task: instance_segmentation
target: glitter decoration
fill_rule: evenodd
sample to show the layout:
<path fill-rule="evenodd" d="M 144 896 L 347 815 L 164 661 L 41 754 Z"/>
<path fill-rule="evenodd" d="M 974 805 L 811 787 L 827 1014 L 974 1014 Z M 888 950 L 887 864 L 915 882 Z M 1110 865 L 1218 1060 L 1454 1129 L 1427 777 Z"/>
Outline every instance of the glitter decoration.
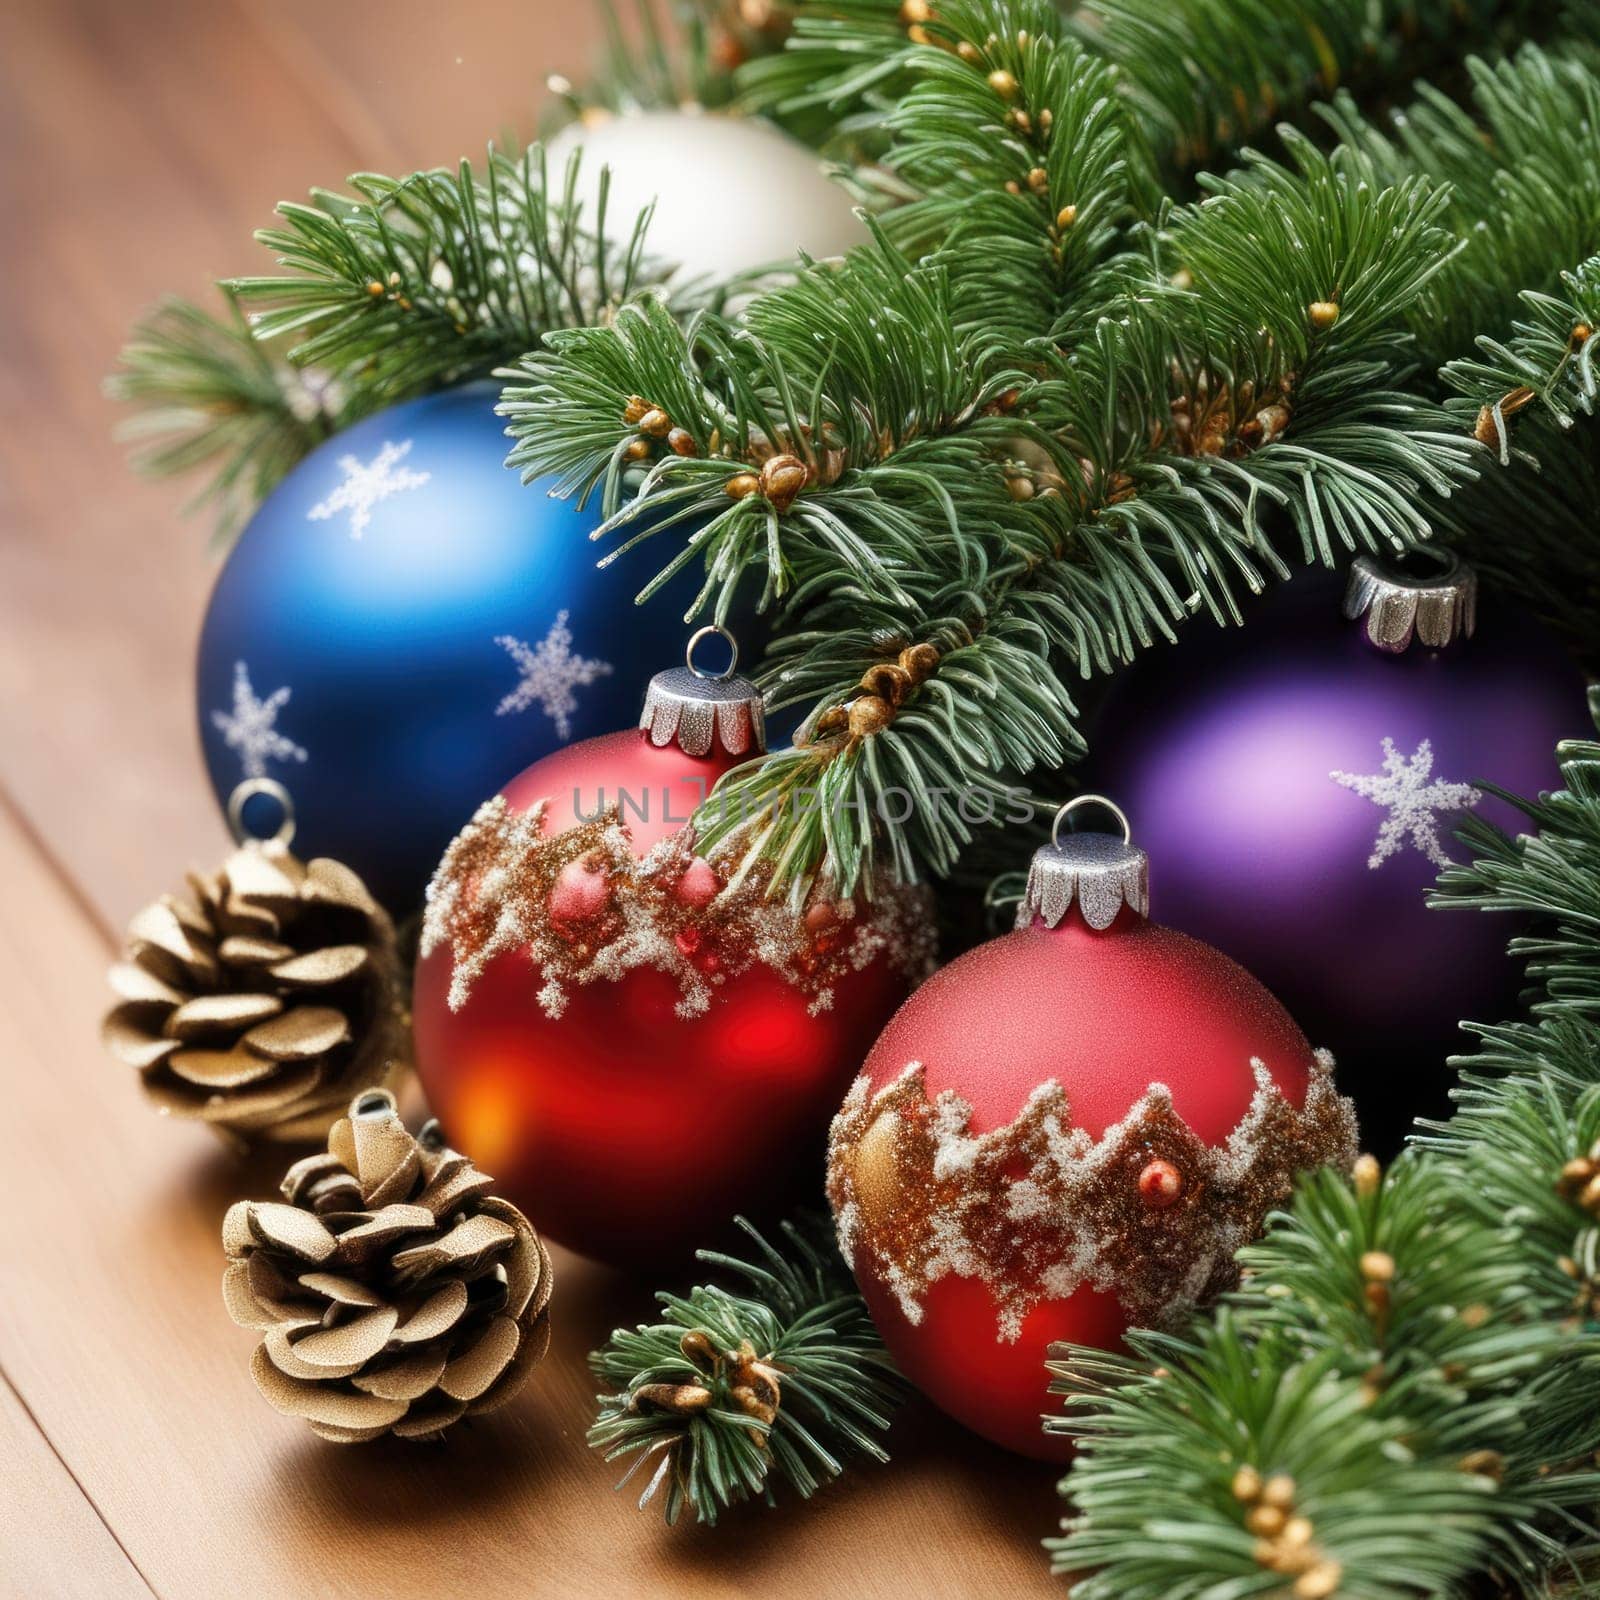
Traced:
<path fill-rule="evenodd" d="M 1329 775 L 1333 781 L 1388 810 L 1367 863 L 1373 871 L 1404 848 L 1407 841 L 1441 869 L 1453 864 L 1439 837 L 1439 816 L 1476 807 L 1482 794 L 1474 785 L 1431 778 L 1434 757 L 1431 741 L 1423 738 L 1411 758 L 1401 756 L 1392 738 L 1382 738 L 1383 766 L 1382 774 L 1360 775 L 1334 770 Z"/>
<path fill-rule="evenodd" d="M 235 662 L 231 713 L 215 709 L 211 714 L 212 724 L 222 734 L 225 745 L 238 754 L 244 778 L 266 777 L 269 762 L 304 762 L 308 759 L 306 750 L 276 729 L 277 716 L 291 698 L 291 689 L 286 686 L 277 688 L 263 700 L 255 695 L 246 663 L 241 660 Z"/>
<path fill-rule="evenodd" d="M 761 963 L 807 994 L 813 1014 L 831 1007 L 834 982 L 883 955 L 915 981 L 932 969 L 935 942 L 925 891 L 886 885 L 871 902 L 831 898 L 819 887 L 798 915 L 785 898 L 767 898 L 770 867 L 743 864 L 735 841 L 708 858 L 698 857 L 683 831 L 661 840 L 642 860 L 635 855 L 616 807 L 554 835 L 544 833 L 545 802 L 514 813 L 502 795 L 483 804 L 449 848 L 428 890 L 421 949 L 424 957 L 448 945 L 454 961 L 447 1001 L 452 1012 L 465 1006 L 479 977 L 499 955 L 522 949 L 535 972 L 540 1006 L 550 1017 L 560 1017 L 570 988 L 600 980 L 616 981 L 635 968 L 652 967 L 672 975 L 679 989 L 678 1014 L 686 1018 L 706 1013 L 717 986 Z"/>
<path fill-rule="evenodd" d="M 1098 930 L 1109 928 L 1126 906 L 1141 917 L 1149 913 L 1149 861 L 1144 851 L 1106 834 L 1078 834 L 1040 849 L 1033 858 L 1015 923 L 1018 928 L 1028 927 L 1036 919 L 1049 928 L 1057 928 L 1075 903 L 1089 927 Z"/>
<path fill-rule="evenodd" d="M 413 442 L 408 439 L 397 444 L 386 439 L 371 462 L 364 463 L 354 454 L 340 455 L 338 465 L 345 478 L 340 484 L 306 513 L 308 521 L 329 520 L 348 510 L 350 538 L 359 540 L 371 522 L 374 508 L 392 495 L 421 487 L 430 480 L 429 472 L 400 467 L 399 463 L 409 454 Z"/>
<path fill-rule="evenodd" d="M 979 1279 L 994 1296 L 999 1341 L 1016 1342 L 1028 1311 L 1044 1300 L 1066 1299 L 1082 1286 L 1115 1294 L 1131 1323 L 1160 1326 L 1234 1283 L 1234 1251 L 1257 1235 L 1267 1211 L 1289 1199 L 1297 1172 L 1332 1161 L 1348 1166 L 1356 1157 L 1354 1109 L 1333 1087 L 1331 1058 L 1320 1052 L 1300 1109 L 1284 1096 L 1261 1060 L 1251 1061 L 1256 1087 L 1248 1110 L 1224 1143 L 1213 1147 L 1198 1137 L 1177 1113 L 1167 1087 L 1157 1082 L 1098 1141 L 1074 1125 L 1066 1091 L 1053 1078 L 1037 1086 L 1013 1122 L 978 1136 L 970 1133 L 972 1107 L 951 1089 L 928 1100 L 922 1064 L 914 1061 L 875 1095 L 865 1074 L 857 1079 L 831 1129 L 828 1182 L 842 1252 L 855 1269 L 869 1263 L 913 1326 L 921 1322 L 927 1287 L 949 1274 Z"/>
<path fill-rule="evenodd" d="M 564 741 L 572 735 L 571 717 L 578 711 L 578 700 L 573 691 L 613 672 L 612 665 L 604 660 L 581 658 L 572 651 L 573 635 L 568 624 L 569 612 L 561 609 L 546 636 L 534 647 L 510 635 L 497 636 L 495 642 L 510 653 L 521 675 L 517 686 L 499 702 L 495 714 L 506 715 L 524 711 L 537 702 L 555 725 L 556 734 Z"/>

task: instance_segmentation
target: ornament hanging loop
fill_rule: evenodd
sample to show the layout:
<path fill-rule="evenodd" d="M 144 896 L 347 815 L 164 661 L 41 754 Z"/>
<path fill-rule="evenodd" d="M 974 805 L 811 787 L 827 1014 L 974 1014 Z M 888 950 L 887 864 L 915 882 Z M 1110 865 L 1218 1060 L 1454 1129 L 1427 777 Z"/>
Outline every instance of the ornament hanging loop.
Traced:
<path fill-rule="evenodd" d="M 731 631 L 720 625 L 709 625 L 694 632 L 685 649 L 685 665 L 655 674 L 647 690 L 639 725 L 657 748 L 673 744 L 692 757 L 706 756 L 718 741 L 729 755 L 765 752 L 764 707 L 761 693 L 755 684 L 737 674 L 738 644 Z M 694 654 L 701 641 L 717 635 L 729 646 L 730 658 L 725 669 L 714 673 L 695 666 Z"/>
<path fill-rule="evenodd" d="M 1053 821 L 1051 842 L 1034 853 L 1015 925 L 1021 930 L 1038 922 L 1054 930 L 1075 905 L 1088 927 L 1098 932 L 1110 928 L 1125 908 L 1141 918 L 1149 914 L 1148 856 L 1132 843 L 1130 822 L 1121 808 L 1101 795 L 1079 795 L 1061 807 Z M 1103 832 L 1072 832 L 1063 841 L 1060 828 L 1075 812 L 1092 805 L 1105 809 L 1120 823 L 1122 838 Z"/>
<path fill-rule="evenodd" d="M 701 627 L 690 638 L 685 651 L 685 663 L 688 669 L 696 678 L 709 681 L 726 681 L 734 676 L 739 656 L 738 643 L 731 631 L 721 625 L 714 624 Z M 730 650 L 730 658 L 726 667 L 720 672 L 707 672 L 697 667 L 693 661 L 696 647 L 707 637 L 721 637 L 727 644 Z"/>
<path fill-rule="evenodd" d="M 296 826 L 295 811 L 291 795 L 284 785 L 271 778 L 258 777 L 244 780 L 235 787 L 229 797 L 226 810 L 230 830 L 237 844 L 287 850 L 293 839 Z M 249 800 L 263 795 L 276 802 L 282 814 L 276 833 L 266 837 L 260 837 L 251 832 L 245 823 L 244 810 Z"/>
<path fill-rule="evenodd" d="M 1051 846 L 1059 846 L 1061 826 L 1077 811 L 1090 806 L 1097 806 L 1112 814 L 1120 825 L 1123 845 L 1128 848 L 1132 842 L 1131 824 L 1125 812 L 1111 800 L 1101 795 L 1088 794 L 1077 796 L 1067 802 L 1058 810 L 1052 823 L 1051 836 Z"/>

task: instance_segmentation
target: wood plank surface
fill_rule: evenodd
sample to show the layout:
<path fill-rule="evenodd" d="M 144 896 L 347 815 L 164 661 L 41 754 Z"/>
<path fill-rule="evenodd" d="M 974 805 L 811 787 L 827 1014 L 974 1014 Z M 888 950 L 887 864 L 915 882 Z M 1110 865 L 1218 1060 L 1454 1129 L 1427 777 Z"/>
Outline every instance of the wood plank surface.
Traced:
<path fill-rule="evenodd" d="M 528 132 L 549 70 L 580 70 L 598 31 L 588 0 L 388 0 L 382 7 L 315 0 L 0 0 L 0 440 L 0 1084 L 7 1124 L 6 1206 L 0 1208 L 0 1596 L 263 1600 L 279 1596 L 950 1596 L 1054 1593 L 1037 1542 L 1057 1516 L 1052 1469 L 1004 1457 L 914 1404 L 893 1429 L 891 1467 L 860 1466 L 808 1506 L 731 1516 L 718 1530 L 666 1529 L 610 1490 L 614 1473 L 581 1443 L 592 1405 L 584 1354 L 616 1323 L 648 1315 L 648 1286 L 558 1253 L 553 1352 L 523 1398 L 437 1448 L 385 1444 L 339 1451 L 263 1406 L 246 1372 L 250 1337 L 221 1308 L 219 1220 L 231 1199 L 273 1189 L 282 1157 L 239 1163 L 197 1128 L 155 1121 L 95 1038 L 114 932 L 136 906 L 223 847 L 192 729 L 192 652 L 211 569 L 203 527 L 178 519 L 181 490 L 131 481 L 109 434 L 115 418 L 99 387 L 134 316 L 163 291 L 201 295 L 209 278 L 258 266 L 250 235 L 278 200 L 354 171 L 450 162 L 504 130 Z"/>
<path fill-rule="evenodd" d="M 90 1592 L 100 1600 L 148 1600 L 152 1592 L 60 1458 L 56 1455 L 10 1383 L 0 1373 L 0 1461 L 5 1467 L 5 1492 L 0 1494 L 0 1575 L 11 1593 L 37 1600 L 70 1600 Z"/>

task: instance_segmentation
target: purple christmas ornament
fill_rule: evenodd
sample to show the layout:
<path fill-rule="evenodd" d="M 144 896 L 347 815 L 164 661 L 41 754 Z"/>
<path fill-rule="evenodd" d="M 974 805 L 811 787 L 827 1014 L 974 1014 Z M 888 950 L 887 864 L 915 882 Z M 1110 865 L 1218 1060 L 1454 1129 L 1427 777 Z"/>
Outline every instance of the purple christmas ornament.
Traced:
<path fill-rule="evenodd" d="M 1586 725 L 1582 680 L 1558 647 L 1526 616 L 1498 600 L 1478 611 L 1476 575 L 1452 557 L 1426 550 L 1416 562 L 1446 569 L 1421 579 L 1363 556 L 1354 563 L 1342 608 L 1336 581 L 1315 575 L 1288 585 L 1258 607 L 1243 629 L 1196 637 L 1145 658 L 1109 695 L 1093 736 L 1084 782 L 1119 799 L 1162 869 L 1151 915 L 1219 947 L 1261 979 L 1289 1008 L 1314 1043 L 1334 1050 L 1342 1089 L 1356 1096 L 1368 1148 L 1397 1148 L 1414 1117 L 1448 1110 L 1446 1055 L 1469 1047 L 1460 1020 L 1496 1021 L 1514 1013 L 1521 974 L 1503 950 L 1511 929 L 1504 918 L 1425 908 L 1440 867 L 1464 854 L 1452 833 L 1465 809 L 1515 831 L 1526 819 L 1473 784 L 1482 779 L 1524 796 L 1556 785 L 1555 743 Z"/>

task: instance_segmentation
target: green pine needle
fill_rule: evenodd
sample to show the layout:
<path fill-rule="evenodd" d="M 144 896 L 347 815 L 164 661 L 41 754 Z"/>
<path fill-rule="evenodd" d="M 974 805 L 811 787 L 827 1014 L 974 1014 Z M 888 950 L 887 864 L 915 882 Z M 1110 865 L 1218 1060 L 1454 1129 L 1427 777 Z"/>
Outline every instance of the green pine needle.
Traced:
<path fill-rule="evenodd" d="M 587 1440 L 609 1460 L 632 1459 L 620 1486 L 644 1472 L 641 1510 L 659 1493 L 666 1520 L 672 1524 L 687 1507 L 700 1522 L 715 1523 L 721 1511 L 755 1497 L 774 1503 L 774 1485 L 781 1482 L 805 1498 L 842 1471 L 851 1452 L 888 1460 L 879 1439 L 903 1390 L 844 1265 L 819 1228 L 783 1224 L 781 1248 L 740 1218 L 756 1252 L 751 1261 L 702 1250 L 699 1259 L 730 1277 L 735 1287 L 701 1284 L 684 1295 L 658 1293 L 664 1321 L 615 1331 L 607 1345 L 589 1358 L 597 1377 L 608 1387 Z"/>
<path fill-rule="evenodd" d="M 467 163 L 396 179 L 368 173 L 351 177 L 352 197 L 314 193 L 314 205 L 281 204 L 281 225 L 257 234 L 285 272 L 233 280 L 228 288 L 242 300 L 269 304 L 255 319 L 258 338 L 293 338 L 291 357 L 299 366 L 329 366 L 372 398 L 373 407 L 480 375 L 538 343 L 548 329 L 600 321 L 640 287 L 663 276 L 643 255 L 648 211 L 620 244 L 607 220 L 607 182 L 603 174 L 594 215 L 587 214 L 575 198 L 581 157 L 575 153 L 561 175 L 548 173 L 541 147 L 532 145 L 515 156 L 491 148 L 481 172 Z"/>
<path fill-rule="evenodd" d="M 280 205 L 280 225 L 257 234 L 283 271 L 225 282 L 231 320 L 223 323 L 182 302 L 168 303 L 137 329 L 109 390 L 140 412 L 121 431 L 138 445 L 134 463 L 155 476 L 208 470 L 212 478 L 195 503 L 214 507 L 220 537 L 230 536 L 278 480 L 319 441 L 375 410 L 492 372 L 537 344 L 548 330 L 600 321 L 642 288 L 660 285 L 669 268 L 644 256 L 648 211 L 621 235 L 606 223 L 608 182 L 603 175 L 592 216 L 576 200 L 580 156 L 551 179 L 539 145 L 515 155 L 491 149 L 482 168 L 425 171 L 399 179 L 364 173 L 350 178 L 353 196 L 314 190 L 311 202 Z"/>
<path fill-rule="evenodd" d="M 135 469 L 153 478 L 209 473 L 188 509 L 209 508 L 219 540 L 226 541 L 293 466 L 335 429 L 337 400 L 315 373 L 298 373 L 257 339 L 232 296 L 227 296 L 225 320 L 177 298 L 165 301 L 136 327 L 106 388 L 110 397 L 137 409 L 117 430 Z"/>

